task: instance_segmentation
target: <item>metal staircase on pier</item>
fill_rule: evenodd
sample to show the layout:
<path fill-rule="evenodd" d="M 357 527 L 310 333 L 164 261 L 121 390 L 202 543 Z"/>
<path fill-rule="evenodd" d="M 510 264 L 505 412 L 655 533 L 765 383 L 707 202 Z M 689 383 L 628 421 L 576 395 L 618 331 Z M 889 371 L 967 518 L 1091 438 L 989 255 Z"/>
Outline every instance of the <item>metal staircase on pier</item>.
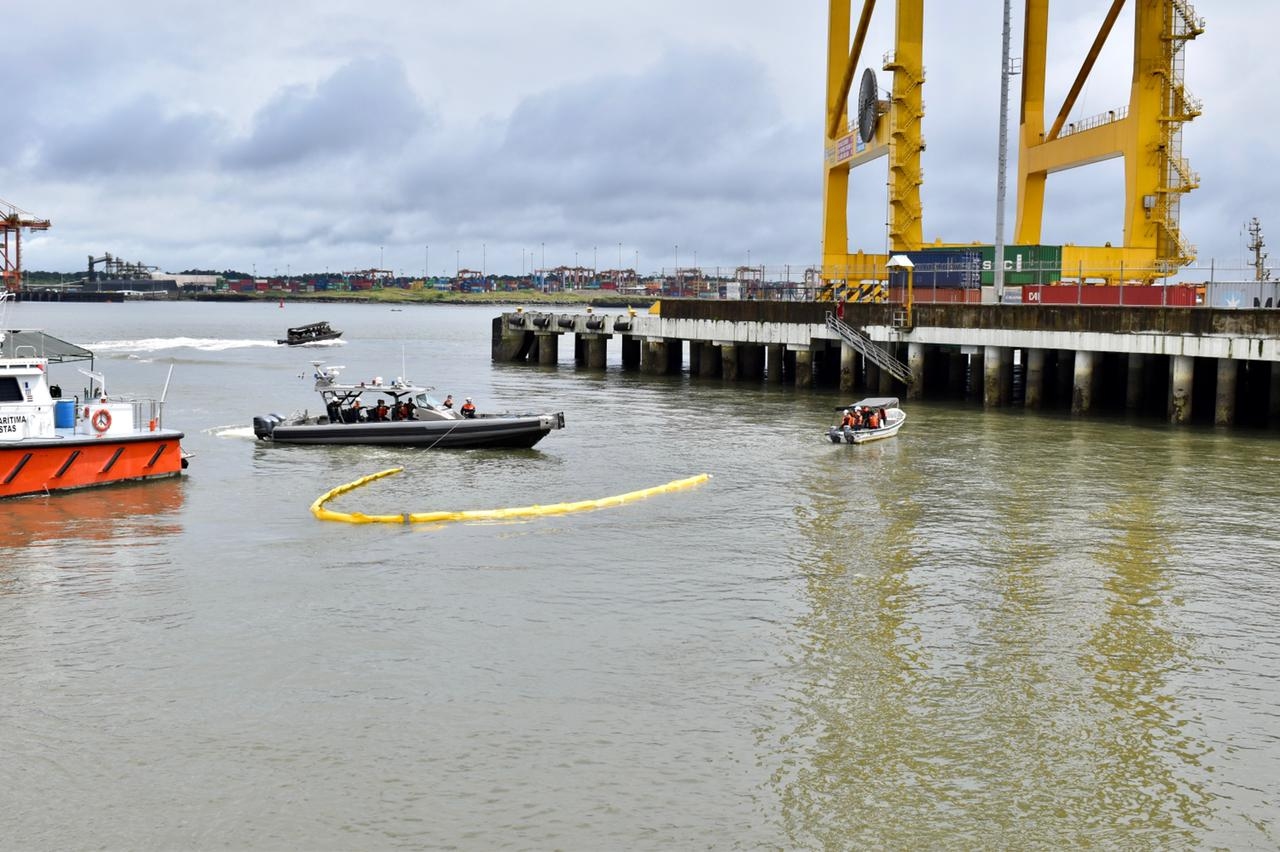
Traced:
<path fill-rule="evenodd" d="M 893 356 L 862 331 L 847 324 L 829 312 L 826 315 L 826 325 L 857 351 L 900 381 L 909 386 L 912 382 L 912 376 L 908 366 Z"/>

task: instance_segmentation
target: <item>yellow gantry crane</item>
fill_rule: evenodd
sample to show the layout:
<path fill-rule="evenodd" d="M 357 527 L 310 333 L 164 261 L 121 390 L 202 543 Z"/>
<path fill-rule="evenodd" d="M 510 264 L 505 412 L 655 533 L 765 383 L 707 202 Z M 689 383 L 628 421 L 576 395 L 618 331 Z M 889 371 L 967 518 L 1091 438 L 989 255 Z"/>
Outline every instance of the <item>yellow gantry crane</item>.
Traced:
<path fill-rule="evenodd" d="M 1128 103 L 1102 114 L 1072 122 L 1067 119 L 1127 0 L 1112 2 L 1064 100 L 1046 129 L 1045 93 L 1049 0 L 1025 0 L 1015 242 L 1027 245 L 1040 243 L 1047 175 L 1115 157 L 1125 158 L 1124 245 L 1097 247 L 1064 245 L 1061 257 L 1062 274 L 1115 283 L 1125 279 L 1149 281 L 1168 275 L 1195 259 L 1195 249 L 1186 240 L 1179 226 L 1180 199 L 1200 181 L 1181 153 L 1181 127 L 1201 113 L 1202 104 L 1187 91 L 1183 78 L 1183 48 L 1205 29 L 1188 0 L 1134 0 L 1133 74 Z M 893 0 L 895 20 L 893 49 L 884 55 L 881 69 L 893 75 L 889 98 L 882 101 L 874 70 L 865 68 L 854 93 L 854 83 L 876 0 L 863 0 L 854 31 L 851 0 L 829 0 L 823 225 L 823 298 L 877 292 L 864 282 L 884 280 L 888 255 L 922 249 L 921 156 L 923 149 L 923 0 Z M 848 246 L 849 172 L 883 157 L 887 159 L 888 211 L 887 234 L 888 254 L 851 253 Z M 859 215 L 882 216 L 864 204 Z"/>

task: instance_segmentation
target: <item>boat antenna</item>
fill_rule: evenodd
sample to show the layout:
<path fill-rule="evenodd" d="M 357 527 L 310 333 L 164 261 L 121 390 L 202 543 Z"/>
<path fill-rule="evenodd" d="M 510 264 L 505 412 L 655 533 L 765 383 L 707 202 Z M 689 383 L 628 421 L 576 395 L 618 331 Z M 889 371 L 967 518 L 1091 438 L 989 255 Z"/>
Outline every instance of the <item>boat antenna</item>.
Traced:
<path fill-rule="evenodd" d="M 171 361 L 165 383 L 162 392 L 160 399 L 160 403 L 163 405 L 167 396 L 167 392 L 174 367 L 173 363 Z"/>

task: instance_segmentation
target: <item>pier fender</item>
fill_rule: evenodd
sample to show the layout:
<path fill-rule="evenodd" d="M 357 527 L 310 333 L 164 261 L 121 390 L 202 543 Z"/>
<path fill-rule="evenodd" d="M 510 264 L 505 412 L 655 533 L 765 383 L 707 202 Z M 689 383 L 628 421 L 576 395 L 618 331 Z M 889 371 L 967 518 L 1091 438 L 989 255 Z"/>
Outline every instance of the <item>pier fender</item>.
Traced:
<path fill-rule="evenodd" d="M 572 329 L 575 325 L 576 319 L 571 315 L 563 315 L 558 318 L 557 323 L 561 328 L 568 329 Z"/>
<path fill-rule="evenodd" d="M 523 328 L 525 325 L 525 316 L 522 314 L 516 314 L 508 317 L 508 325 L 515 328 Z"/>
<path fill-rule="evenodd" d="M 552 317 L 548 314 L 539 314 L 541 315 L 534 316 L 532 321 L 535 327 L 542 328 L 546 328 L 550 325 Z"/>
<path fill-rule="evenodd" d="M 629 319 L 625 319 L 621 317 L 617 317 L 614 322 L 613 327 L 615 331 L 630 331 L 632 323 Z"/>
<path fill-rule="evenodd" d="M 603 317 L 591 316 L 586 319 L 585 325 L 588 329 L 595 330 L 599 330 L 603 328 L 605 322 Z"/>

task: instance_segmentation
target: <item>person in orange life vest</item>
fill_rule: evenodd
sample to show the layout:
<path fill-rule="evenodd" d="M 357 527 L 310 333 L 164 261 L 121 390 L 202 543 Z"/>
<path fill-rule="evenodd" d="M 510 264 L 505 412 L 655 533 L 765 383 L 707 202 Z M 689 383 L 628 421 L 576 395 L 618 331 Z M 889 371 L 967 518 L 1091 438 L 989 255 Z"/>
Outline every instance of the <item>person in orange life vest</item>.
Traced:
<path fill-rule="evenodd" d="M 407 420 L 411 419 L 412 410 L 409 402 L 405 401 L 401 401 L 396 407 L 395 417 L 399 420 Z"/>
<path fill-rule="evenodd" d="M 855 427 L 856 420 L 853 412 L 849 409 L 845 409 L 843 415 L 841 424 L 841 428 L 847 440 L 850 433 Z"/>
<path fill-rule="evenodd" d="M 443 402 L 443 407 L 446 409 L 453 409 L 453 398 L 451 394 L 448 394 Z"/>
<path fill-rule="evenodd" d="M 868 417 L 868 427 L 871 429 L 877 429 L 880 425 L 880 418 L 879 413 L 873 410 L 870 413 Z"/>
<path fill-rule="evenodd" d="M 385 400 L 381 398 L 374 410 L 375 419 L 379 421 L 386 421 L 389 416 L 390 410 Z"/>
<path fill-rule="evenodd" d="M 467 397 L 464 403 L 461 407 L 460 412 L 464 418 L 475 418 L 476 409 L 472 402 L 471 398 Z"/>

